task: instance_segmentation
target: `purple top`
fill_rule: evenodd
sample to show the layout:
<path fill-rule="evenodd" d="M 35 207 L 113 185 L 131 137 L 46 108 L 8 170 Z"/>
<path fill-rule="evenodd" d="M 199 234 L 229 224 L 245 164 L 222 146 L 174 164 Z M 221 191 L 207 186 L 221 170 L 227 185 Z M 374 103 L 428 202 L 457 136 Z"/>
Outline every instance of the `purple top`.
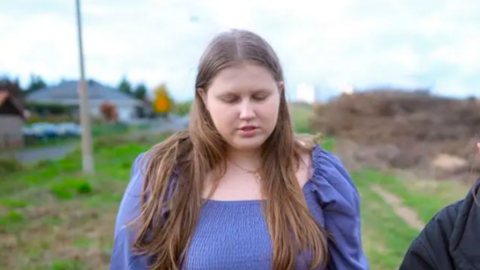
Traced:
<path fill-rule="evenodd" d="M 270 236 L 266 221 L 262 213 L 260 200 L 236 201 L 220 201 L 210 200 L 202 207 L 200 218 L 187 253 L 186 262 L 184 266 L 184 270 L 222 270 L 226 269 L 235 270 L 245 269 L 252 270 L 271 270 L 272 249 Z M 333 237 L 329 242 L 330 259 L 326 270 L 368 270 L 369 266 L 362 247 L 359 201 L 359 195 L 350 177 L 340 161 L 332 154 L 316 146 L 313 151 L 313 175 L 304 186 L 303 191 L 310 210 L 316 220 Z M 132 254 L 131 247 L 134 234 L 132 227 L 124 227 L 124 224 L 132 220 L 139 214 L 140 198 L 143 177 L 138 162 L 138 157 L 133 166 L 132 179 L 128 186 L 118 212 L 110 270 L 143 270 L 147 269 L 145 257 Z M 308 269 L 299 260 L 296 269 Z"/>

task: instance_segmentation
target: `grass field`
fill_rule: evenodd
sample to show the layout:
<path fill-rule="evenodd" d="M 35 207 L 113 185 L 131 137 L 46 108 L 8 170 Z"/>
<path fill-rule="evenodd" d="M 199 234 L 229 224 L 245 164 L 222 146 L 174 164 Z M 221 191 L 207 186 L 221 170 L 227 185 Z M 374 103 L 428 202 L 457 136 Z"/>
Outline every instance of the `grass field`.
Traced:
<path fill-rule="evenodd" d="M 60 270 L 87 269 L 106 269 L 111 249 L 113 228 L 118 205 L 130 176 L 131 165 L 135 157 L 140 153 L 147 150 L 155 141 L 161 141 L 161 137 L 145 139 L 141 138 L 133 142 L 109 140 L 97 141 L 95 149 L 96 173 L 93 177 L 80 174 L 81 162 L 79 153 L 73 153 L 61 161 L 43 163 L 36 167 L 2 177 L 0 184 L 0 265 L 6 269 L 38 270 L 56 269 Z"/>
<path fill-rule="evenodd" d="M 296 132 L 301 133 L 309 133 L 310 129 L 310 128 L 309 124 L 312 111 L 311 106 L 307 104 L 291 104 L 290 108 L 291 112 L 292 121 L 294 125 Z"/>
<path fill-rule="evenodd" d="M 448 204 L 465 196 L 468 189 L 463 185 L 458 185 L 452 182 L 442 182 L 414 179 L 400 179 L 392 175 L 387 175 L 371 170 L 362 170 L 351 173 L 361 195 L 362 203 L 361 210 L 363 226 L 363 235 L 364 247 L 372 268 L 378 270 L 397 269 L 403 255 L 413 239 L 423 227 L 435 214 L 439 210 Z"/>
<path fill-rule="evenodd" d="M 64 270 L 107 269 L 112 243 L 112 236 L 117 208 L 130 175 L 131 164 L 137 155 L 146 150 L 156 141 L 160 141 L 160 138 L 140 139 L 134 142 L 109 140 L 97 142 L 95 148 L 96 176 L 86 176 L 79 173 L 81 163 L 77 152 L 58 162 L 43 163 L 36 167 L 2 177 L 0 184 L 0 264 L 3 269 L 20 270 L 41 270 L 60 269 Z M 394 176 L 364 169 L 351 173 L 362 197 L 362 212 L 364 248 L 371 264 L 371 269 L 380 270 L 396 270 L 405 251 L 422 226 L 441 208 L 453 201 L 464 196 L 467 188 L 450 182 L 438 182 L 406 178 L 399 179 Z M 302 115 L 297 115 L 298 119 L 303 119 Z M 330 142 L 328 148 L 332 147 Z"/>

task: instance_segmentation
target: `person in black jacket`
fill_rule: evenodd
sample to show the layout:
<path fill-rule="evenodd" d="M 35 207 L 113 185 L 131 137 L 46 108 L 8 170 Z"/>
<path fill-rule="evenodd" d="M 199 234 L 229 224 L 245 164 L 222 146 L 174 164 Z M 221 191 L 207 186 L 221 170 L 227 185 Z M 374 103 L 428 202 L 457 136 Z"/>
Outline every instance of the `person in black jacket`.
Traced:
<path fill-rule="evenodd" d="M 474 186 L 464 199 L 451 204 L 442 209 L 432 218 L 419 235 L 415 238 L 407 251 L 401 264 L 399 270 L 476 270 L 480 268 L 480 177 Z"/>

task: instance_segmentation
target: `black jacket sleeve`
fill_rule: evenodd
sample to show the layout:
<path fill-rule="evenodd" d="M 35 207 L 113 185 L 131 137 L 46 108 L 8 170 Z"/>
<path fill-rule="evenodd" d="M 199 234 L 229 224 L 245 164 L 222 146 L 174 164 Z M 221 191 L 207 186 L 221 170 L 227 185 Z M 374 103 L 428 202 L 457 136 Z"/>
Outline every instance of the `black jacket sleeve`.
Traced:
<path fill-rule="evenodd" d="M 414 240 L 407 251 L 401 264 L 399 270 L 454 270 L 453 261 L 449 251 L 449 242 L 454 226 L 458 210 L 458 206 L 462 201 L 452 204 L 440 210 L 436 216 L 432 218 L 419 235 Z"/>

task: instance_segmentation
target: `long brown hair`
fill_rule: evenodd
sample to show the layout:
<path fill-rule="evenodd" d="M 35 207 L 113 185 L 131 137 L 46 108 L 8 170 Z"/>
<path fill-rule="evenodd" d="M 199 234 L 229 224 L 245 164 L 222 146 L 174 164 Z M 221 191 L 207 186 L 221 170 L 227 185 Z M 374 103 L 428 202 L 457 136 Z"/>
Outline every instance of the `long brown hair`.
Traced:
<path fill-rule="evenodd" d="M 208 173 L 214 173 L 214 189 L 226 170 L 226 144 L 216 129 L 199 93 L 199 89 L 207 90 L 214 76 L 221 70 L 234 64 L 247 61 L 267 68 L 278 82 L 284 81 L 282 68 L 275 52 L 265 40 L 252 32 L 240 30 L 233 30 L 221 34 L 214 38 L 201 58 L 196 83 L 196 94 L 192 105 L 188 130 L 177 133 L 151 149 L 145 157 L 145 179 L 143 191 L 142 212 L 140 218 L 139 234 L 134 245 L 136 251 L 151 258 L 152 269 L 180 269 L 184 262 L 189 243 L 198 219 L 200 208 L 203 202 L 204 176 Z M 295 173 L 300 165 L 302 153 L 312 150 L 311 146 L 295 139 L 291 120 L 284 90 L 282 91 L 277 126 L 262 147 L 262 198 L 262 204 L 270 232 L 273 245 L 273 269 L 280 270 L 294 269 L 297 256 L 301 254 L 311 254 L 311 267 L 324 266 L 328 257 L 326 234 L 311 215 Z"/>

